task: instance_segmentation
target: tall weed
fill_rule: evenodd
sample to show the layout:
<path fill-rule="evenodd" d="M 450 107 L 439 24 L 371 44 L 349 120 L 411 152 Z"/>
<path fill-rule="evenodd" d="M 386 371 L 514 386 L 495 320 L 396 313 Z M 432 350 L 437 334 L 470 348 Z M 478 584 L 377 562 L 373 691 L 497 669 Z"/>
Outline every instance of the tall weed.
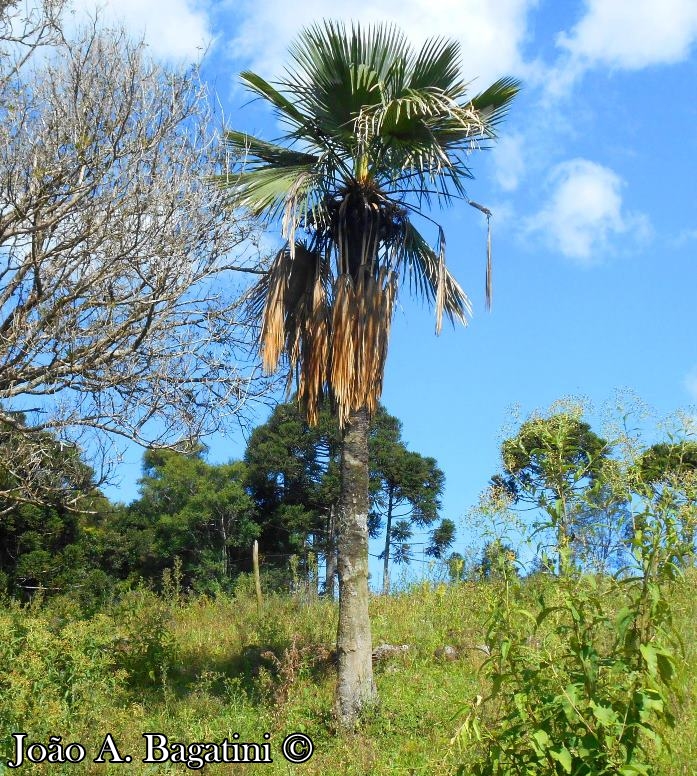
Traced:
<path fill-rule="evenodd" d="M 475 749 L 474 762 L 459 770 L 476 776 L 535 775 L 610 776 L 647 776 L 655 772 L 652 765 L 665 743 L 663 731 L 672 724 L 671 693 L 680 641 L 673 627 L 669 590 L 680 574 L 680 561 L 686 554 L 673 512 L 665 499 L 646 499 L 635 513 L 632 546 L 633 565 L 613 576 L 591 575 L 565 561 L 566 573 L 557 578 L 518 579 L 503 567 L 489 618 L 485 645 L 490 655 L 481 669 L 487 684 L 487 697 L 478 696 L 456 738 Z"/>

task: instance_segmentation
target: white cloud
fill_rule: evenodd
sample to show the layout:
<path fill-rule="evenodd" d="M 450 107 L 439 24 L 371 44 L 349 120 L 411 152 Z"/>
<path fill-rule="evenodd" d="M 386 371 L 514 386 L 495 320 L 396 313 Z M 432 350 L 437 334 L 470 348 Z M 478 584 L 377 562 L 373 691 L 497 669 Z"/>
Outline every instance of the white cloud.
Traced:
<path fill-rule="evenodd" d="M 101 22 L 122 24 L 135 38 L 144 37 L 153 56 L 162 59 L 196 61 L 200 59 L 203 52 L 209 45 L 212 39 L 209 20 L 204 8 L 189 0 L 112 0 L 99 2 L 95 0 L 73 0 L 72 7 L 75 11 L 77 21 L 93 14 L 98 7 Z"/>
<path fill-rule="evenodd" d="M 672 241 L 672 244 L 677 247 L 681 247 L 692 242 L 697 241 L 697 228 L 683 228 Z"/>
<path fill-rule="evenodd" d="M 523 154 L 524 144 L 524 137 L 521 133 L 503 134 L 498 141 L 493 151 L 494 175 L 497 183 L 504 191 L 511 192 L 517 189 L 525 172 L 525 162 Z"/>
<path fill-rule="evenodd" d="M 237 17 L 237 34 L 230 47 L 230 53 L 239 61 L 267 78 L 280 77 L 287 59 L 287 47 L 301 28 L 324 18 L 329 18 L 347 21 L 358 20 L 363 24 L 389 21 L 400 27 L 415 46 L 431 36 L 442 35 L 458 39 L 462 47 L 463 71 L 467 77 L 477 78 L 472 89 L 483 88 L 496 78 L 506 74 L 522 74 L 526 68 L 522 58 L 521 49 L 525 39 L 528 13 L 537 4 L 537 0 L 439 0 L 435 3 L 429 0 L 311 0 L 291 5 L 285 0 L 228 0 L 228 7 Z"/>
<path fill-rule="evenodd" d="M 687 58 L 693 45 L 697 42 L 697 2 L 693 0 L 586 0 L 586 13 L 570 32 L 560 34 L 557 43 L 566 53 L 550 75 L 551 91 L 563 91 L 586 70 L 598 66 L 630 70 L 636 70 L 655 65 L 673 64 Z"/>
<path fill-rule="evenodd" d="M 623 207 L 621 190 L 623 186 L 623 180 L 611 169 L 585 159 L 575 159 L 559 164 L 552 170 L 549 181 L 551 195 L 548 204 L 527 222 L 527 233 L 541 233 L 551 249 L 558 251 L 567 257 L 587 265 L 599 263 L 610 248 L 611 238 L 628 233 L 632 242 L 646 237 L 649 230 L 648 221 L 645 216 L 626 213 Z"/>

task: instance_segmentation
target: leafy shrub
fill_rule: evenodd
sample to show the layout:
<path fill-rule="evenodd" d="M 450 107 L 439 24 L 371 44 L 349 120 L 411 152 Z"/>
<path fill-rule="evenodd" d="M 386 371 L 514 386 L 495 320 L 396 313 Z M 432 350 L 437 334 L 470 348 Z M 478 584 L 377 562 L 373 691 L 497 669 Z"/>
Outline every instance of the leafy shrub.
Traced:
<path fill-rule="evenodd" d="M 113 605 L 109 613 L 114 623 L 116 664 L 127 672 L 131 683 L 140 685 L 158 682 L 174 661 L 174 638 L 170 627 L 171 609 L 167 603 L 151 591 L 141 588 L 127 592 L 119 602 Z"/>
<path fill-rule="evenodd" d="M 0 731 L 22 731 L 39 740 L 60 730 L 82 726 L 87 727 L 98 720 L 91 719 L 102 700 L 117 703 L 124 697 L 126 673 L 118 668 L 114 655 L 114 647 L 117 636 L 114 621 L 105 615 L 98 615 L 90 620 L 57 621 L 48 610 L 40 611 L 35 607 L 28 609 L 13 603 L 0 611 L 0 630 L 3 634 L 0 645 Z M 4 761 L 9 741 L 3 736 L 0 742 L 0 761 Z"/>
<path fill-rule="evenodd" d="M 490 654 L 482 669 L 491 689 L 487 698 L 478 697 L 458 735 L 477 749 L 476 763 L 460 770 L 478 776 L 527 775 L 628 776 L 652 774 L 652 758 L 663 745 L 662 727 L 671 725 L 670 690 L 674 674 L 677 639 L 673 632 L 667 589 L 678 575 L 684 549 L 669 501 L 664 498 L 646 500 L 634 516 L 633 569 L 612 577 L 587 575 L 565 563 L 568 572 L 555 580 L 539 578 L 530 583 L 508 574 L 498 587 L 485 641 Z"/>

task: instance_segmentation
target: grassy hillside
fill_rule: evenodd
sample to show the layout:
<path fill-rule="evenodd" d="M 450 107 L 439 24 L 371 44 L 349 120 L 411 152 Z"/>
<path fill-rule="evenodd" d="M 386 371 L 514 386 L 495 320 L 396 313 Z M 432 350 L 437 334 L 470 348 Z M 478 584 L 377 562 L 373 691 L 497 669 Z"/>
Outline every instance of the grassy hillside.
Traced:
<path fill-rule="evenodd" d="M 164 733 L 171 742 L 218 742 L 238 731 L 241 741 L 263 743 L 263 733 L 269 732 L 273 764 L 205 766 L 218 773 L 317 774 L 447 774 L 466 764 L 472 753 L 451 741 L 477 694 L 487 694 L 478 670 L 486 656 L 482 648 L 493 589 L 491 584 L 462 583 L 451 586 L 424 584 L 405 593 L 371 600 L 374 644 L 408 645 L 408 649 L 375 662 L 381 705 L 356 734 L 337 738 L 332 727 L 332 650 L 338 610 L 332 602 L 288 596 L 268 598 L 261 618 L 246 579 L 234 597 L 186 599 L 172 592 L 163 600 L 146 591 L 133 591 L 112 607 L 88 618 L 80 618 L 75 603 L 61 598 L 26 610 L 7 603 L 0 610 L 0 762 L 12 755 L 11 733 L 27 733 L 27 741 L 47 742 L 51 735 L 82 743 L 88 754 L 81 764 L 24 765 L 19 773 L 154 773 L 187 771 L 184 765 L 146 765 L 143 732 Z M 678 691 L 673 699 L 677 725 L 667 734 L 673 751 L 657 756 L 658 773 L 683 776 L 697 772 L 697 703 L 694 698 L 697 672 L 697 575 L 691 574 L 671 594 L 677 626 L 685 645 L 685 657 L 678 660 Z M 281 741 L 296 730 L 310 735 L 316 748 L 313 757 L 303 765 L 290 765 L 281 755 Z M 132 765 L 92 764 L 106 733 L 112 734 L 121 754 L 133 756 Z M 444 655 L 445 645 L 455 650 Z"/>

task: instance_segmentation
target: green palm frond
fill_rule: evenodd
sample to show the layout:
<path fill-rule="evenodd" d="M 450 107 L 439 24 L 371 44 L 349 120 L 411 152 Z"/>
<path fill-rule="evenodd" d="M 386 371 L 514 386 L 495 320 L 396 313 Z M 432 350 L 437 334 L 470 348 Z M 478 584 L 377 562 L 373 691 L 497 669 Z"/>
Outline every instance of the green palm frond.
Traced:
<path fill-rule="evenodd" d="M 250 211 L 255 216 L 266 216 L 269 221 L 279 217 L 288 201 L 289 197 L 293 196 L 296 203 L 305 195 L 303 212 L 307 212 L 311 207 L 314 183 L 311 165 L 297 165 L 278 167 L 272 166 L 262 167 L 249 171 L 240 172 L 234 177 L 218 176 L 217 181 L 230 189 L 234 204 Z"/>
<path fill-rule="evenodd" d="M 480 114 L 492 131 L 491 137 L 494 137 L 493 130 L 506 115 L 513 99 L 520 90 L 520 81 L 509 76 L 498 80 L 471 100 L 470 105 L 474 110 Z"/>
<path fill-rule="evenodd" d="M 224 139 L 225 146 L 233 153 L 237 154 L 247 162 L 255 166 L 263 163 L 279 167 L 285 167 L 310 166 L 317 163 L 318 156 L 299 152 L 277 144 L 262 140 L 246 133 L 229 130 L 225 132 Z"/>
<path fill-rule="evenodd" d="M 394 71 L 397 62 L 404 59 L 404 54 L 409 48 L 403 33 L 392 24 L 365 28 L 355 23 L 349 30 L 343 23 L 326 20 L 322 23 L 317 23 L 302 31 L 289 52 L 294 64 L 287 70 L 293 81 L 326 88 L 330 86 L 343 91 L 347 96 L 353 92 L 356 110 L 380 96 L 371 94 L 372 85 L 375 81 L 386 82 Z"/>
<path fill-rule="evenodd" d="M 250 71 L 243 71 L 240 75 L 240 79 L 244 82 L 249 90 L 271 103 L 277 110 L 281 118 L 285 118 L 292 126 L 303 126 L 306 120 L 306 118 L 295 106 L 291 100 L 287 98 L 270 84 L 258 75 Z"/>
<path fill-rule="evenodd" d="M 366 106 L 361 112 L 358 122 L 363 122 L 372 136 L 385 135 L 407 135 L 415 129 L 427 128 L 446 122 L 458 126 L 472 136 L 483 133 L 485 125 L 476 111 L 469 106 L 461 106 L 445 91 L 433 87 L 417 89 L 409 88 L 396 97 L 376 106 Z"/>
<path fill-rule="evenodd" d="M 471 150 L 481 138 L 488 136 L 489 130 L 476 111 L 468 106 L 460 106 L 445 93 L 437 89 L 409 90 L 404 95 L 376 108 L 367 109 L 361 118 L 374 149 L 371 162 L 376 169 L 386 168 L 395 187 L 412 189 L 416 186 L 427 191 L 437 179 L 440 194 L 449 200 L 451 184 L 457 194 L 464 194 L 462 181 L 473 177 L 471 170 L 465 162 L 467 152 Z"/>
<path fill-rule="evenodd" d="M 355 27 L 350 33 L 340 24 L 326 21 L 325 25 L 315 25 L 303 31 L 290 51 L 293 64 L 288 70 L 289 79 L 282 83 L 285 88 L 294 91 L 300 111 L 305 115 L 309 115 L 320 132 L 330 137 L 340 137 L 344 143 L 352 143 L 354 132 L 353 122 L 364 106 L 381 101 L 379 83 L 384 76 L 390 53 L 400 41 L 386 33 L 378 36 L 373 40 Z"/>
<path fill-rule="evenodd" d="M 435 88 L 448 93 L 454 100 L 458 100 L 466 93 L 467 85 L 460 78 L 460 63 L 459 44 L 454 41 L 439 37 L 434 37 L 426 41 L 414 62 L 408 85 L 412 89 Z"/>

